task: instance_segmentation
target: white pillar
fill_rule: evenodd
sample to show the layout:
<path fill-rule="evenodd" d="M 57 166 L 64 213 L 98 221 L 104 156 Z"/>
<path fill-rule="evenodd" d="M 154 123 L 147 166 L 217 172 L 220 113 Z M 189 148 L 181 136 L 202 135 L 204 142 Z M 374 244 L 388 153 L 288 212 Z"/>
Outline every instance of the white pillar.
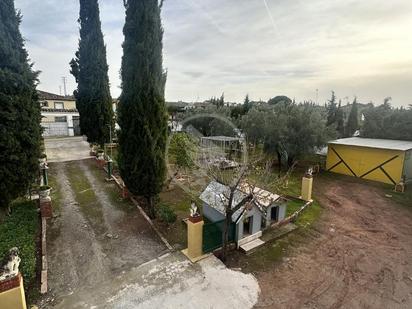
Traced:
<path fill-rule="evenodd" d="M 74 136 L 73 118 L 73 115 L 67 115 L 68 132 L 69 136 Z"/>

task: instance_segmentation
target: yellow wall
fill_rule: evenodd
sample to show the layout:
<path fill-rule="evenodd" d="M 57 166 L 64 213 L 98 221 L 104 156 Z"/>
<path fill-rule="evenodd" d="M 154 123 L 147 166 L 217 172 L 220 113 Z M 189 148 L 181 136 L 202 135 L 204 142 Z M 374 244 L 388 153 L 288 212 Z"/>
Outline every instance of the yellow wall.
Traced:
<path fill-rule="evenodd" d="M 2 293 L 0 293 L 0 309 L 26 309 L 26 307 L 25 296 L 24 291 L 23 283 L 22 280 L 20 286 L 9 290 Z"/>
<path fill-rule="evenodd" d="M 48 102 L 48 106 L 42 108 L 54 108 L 55 105 L 53 104 L 56 102 L 63 102 L 64 104 L 64 109 L 75 109 L 76 107 L 76 103 L 75 101 L 59 100 L 42 100 Z"/>
<path fill-rule="evenodd" d="M 356 177 L 359 177 L 397 155 L 398 157 L 384 165 L 382 167 L 391 178 L 397 183 L 401 180 L 405 153 L 402 151 L 353 146 L 329 144 L 328 148 L 328 152 L 326 165 L 326 169 L 332 172 L 353 176 L 352 172 L 342 163 L 334 167 L 333 166 L 341 160 L 339 158 L 332 149 L 333 148 L 352 170 L 356 175 Z M 392 184 L 392 182 L 380 168 L 361 178 Z"/>

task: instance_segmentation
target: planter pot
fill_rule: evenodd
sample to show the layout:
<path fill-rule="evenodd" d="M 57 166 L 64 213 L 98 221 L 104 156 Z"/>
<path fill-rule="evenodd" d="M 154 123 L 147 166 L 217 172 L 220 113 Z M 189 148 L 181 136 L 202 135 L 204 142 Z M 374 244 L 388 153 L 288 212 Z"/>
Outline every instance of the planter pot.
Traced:
<path fill-rule="evenodd" d="M 46 163 L 47 159 L 48 158 L 39 158 L 38 161 L 40 163 Z"/>
<path fill-rule="evenodd" d="M 98 152 L 97 155 L 97 159 L 100 160 L 104 160 L 104 152 Z"/>
<path fill-rule="evenodd" d="M 39 197 L 42 198 L 46 198 L 50 196 L 51 189 L 48 189 L 44 190 L 40 190 L 39 193 Z"/>

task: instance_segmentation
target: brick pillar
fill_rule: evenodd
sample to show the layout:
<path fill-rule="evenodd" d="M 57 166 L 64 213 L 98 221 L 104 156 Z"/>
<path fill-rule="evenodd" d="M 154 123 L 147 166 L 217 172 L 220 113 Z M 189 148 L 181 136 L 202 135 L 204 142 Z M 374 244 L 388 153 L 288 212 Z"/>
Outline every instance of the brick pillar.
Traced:
<path fill-rule="evenodd" d="M 20 273 L 19 274 L 11 278 L 6 279 L 0 282 L 0 308 L 5 309 L 26 309 L 25 293 L 24 292 L 23 279 Z"/>

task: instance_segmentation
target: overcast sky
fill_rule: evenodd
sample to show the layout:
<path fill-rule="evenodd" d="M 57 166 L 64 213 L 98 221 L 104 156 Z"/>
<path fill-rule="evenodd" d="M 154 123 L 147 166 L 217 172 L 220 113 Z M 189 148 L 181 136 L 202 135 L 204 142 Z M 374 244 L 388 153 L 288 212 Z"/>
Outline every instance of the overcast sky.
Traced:
<path fill-rule="evenodd" d="M 338 97 L 345 103 L 357 95 L 360 101 L 381 103 L 385 97 L 391 96 L 396 106 L 412 104 L 412 0 L 310 0 L 166 0 L 162 14 L 165 33 L 164 38 L 164 66 L 168 71 L 166 90 L 166 100 L 201 101 L 224 93 L 227 101 L 242 101 L 247 92 L 255 101 L 283 94 L 298 100 L 316 100 L 316 88 L 319 93 L 319 103 L 323 103 L 330 95 L 330 90 L 335 90 Z M 57 93 L 62 84 L 61 77 L 66 76 L 68 80 L 67 89 L 70 94 L 76 86 L 69 72 L 69 62 L 77 48 L 79 3 L 75 0 L 15 0 L 16 7 L 23 12 L 22 32 L 31 58 L 35 63 L 35 68 L 42 71 L 39 89 Z M 100 0 L 101 20 L 107 50 L 112 96 L 117 97 L 121 92 L 119 74 L 122 52 L 124 9 L 122 0 Z"/>

